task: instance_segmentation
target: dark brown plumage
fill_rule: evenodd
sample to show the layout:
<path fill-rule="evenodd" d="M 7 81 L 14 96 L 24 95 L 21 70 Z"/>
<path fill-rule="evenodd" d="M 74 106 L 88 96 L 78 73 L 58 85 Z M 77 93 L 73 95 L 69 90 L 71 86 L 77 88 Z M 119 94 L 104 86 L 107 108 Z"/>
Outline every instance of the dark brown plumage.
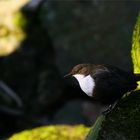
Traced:
<path fill-rule="evenodd" d="M 121 69 L 117 67 L 109 65 L 102 65 L 84 64 L 79 64 L 74 67 L 70 73 L 70 75 L 73 75 L 80 74 L 85 76 L 89 75 L 93 78 L 95 85 L 95 86 L 92 92 L 92 97 L 96 100 L 104 104 L 112 104 L 116 101 L 120 99 L 126 92 L 130 92 L 136 89 L 137 87 L 137 81 L 140 80 L 140 75 L 138 74 L 136 75 L 131 72 L 128 72 Z"/>

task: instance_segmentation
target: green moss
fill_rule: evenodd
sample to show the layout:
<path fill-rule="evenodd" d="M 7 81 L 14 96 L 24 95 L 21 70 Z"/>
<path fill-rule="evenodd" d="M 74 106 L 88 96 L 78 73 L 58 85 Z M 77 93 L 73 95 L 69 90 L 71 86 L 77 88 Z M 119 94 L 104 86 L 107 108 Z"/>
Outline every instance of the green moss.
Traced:
<path fill-rule="evenodd" d="M 132 52 L 131 50 L 133 64 L 134 66 L 134 72 L 136 73 L 140 73 L 140 58 L 139 60 L 140 56 L 140 13 L 139 13 L 137 21 L 133 32 L 132 43 Z M 140 82 L 137 83 L 139 83 L 139 87 L 137 88 L 140 88 Z"/>
<path fill-rule="evenodd" d="M 4 56 L 8 55 L 18 48 L 19 47 L 21 42 L 25 39 L 26 36 L 23 29 L 23 25 L 25 28 L 25 19 L 22 15 L 20 11 L 19 11 L 13 15 L 12 16 L 13 21 L 9 20 L 9 22 L 7 24 L 3 23 L 0 25 L 0 47 L 1 45 L 0 50 L 0 56 Z"/>
<path fill-rule="evenodd" d="M 16 13 L 15 14 L 13 18 L 13 24 L 18 28 L 24 28 L 27 24 L 27 20 L 21 11 L 19 11 Z"/>
<path fill-rule="evenodd" d="M 56 125 L 52 126 L 46 126 L 37 128 L 30 130 L 26 130 L 22 132 L 15 134 L 7 140 L 82 140 L 84 139 L 86 135 L 89 130 L 89 128 L 88 128 L 83 125 L 70 126 L 66 125 Z"/>

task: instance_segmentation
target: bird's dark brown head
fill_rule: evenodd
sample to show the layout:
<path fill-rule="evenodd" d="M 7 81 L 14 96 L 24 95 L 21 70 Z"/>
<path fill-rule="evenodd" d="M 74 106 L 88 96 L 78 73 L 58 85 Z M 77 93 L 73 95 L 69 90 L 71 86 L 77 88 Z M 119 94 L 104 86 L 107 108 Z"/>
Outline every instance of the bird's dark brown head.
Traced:
<path fill-rule="evenodd" d="M 70 75 L 81 74 L 85 75 L 85 76 L 89 74 L 91 69 L 91 65 L 89 64 L 79 64 L 75 66 L 74 66 L 71 72 L 69 73 Z"/>

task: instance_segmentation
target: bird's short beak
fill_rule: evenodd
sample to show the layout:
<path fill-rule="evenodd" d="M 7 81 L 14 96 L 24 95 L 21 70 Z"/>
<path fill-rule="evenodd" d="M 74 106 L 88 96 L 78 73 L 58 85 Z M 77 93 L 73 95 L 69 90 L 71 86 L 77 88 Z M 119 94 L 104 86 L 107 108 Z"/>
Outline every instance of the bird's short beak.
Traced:
<path fill-rule="evenodd" d="M 67 74 L 63 77 L 65 78 L 73 75 L 70 73 Z"/>

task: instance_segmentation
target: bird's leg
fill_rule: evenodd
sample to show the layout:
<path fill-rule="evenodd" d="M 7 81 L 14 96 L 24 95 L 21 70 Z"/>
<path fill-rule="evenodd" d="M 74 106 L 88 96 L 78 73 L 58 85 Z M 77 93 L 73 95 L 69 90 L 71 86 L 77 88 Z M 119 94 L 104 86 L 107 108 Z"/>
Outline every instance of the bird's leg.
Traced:
<path fill-rule="evenodd" d="M 116 105 L 118 101 L 117 101 L 114 103 L 109 105 L 109 106 L 106 110 L 102 112 L 103 115 L 107 115 L 108 114 L 113 110 Z"/>

